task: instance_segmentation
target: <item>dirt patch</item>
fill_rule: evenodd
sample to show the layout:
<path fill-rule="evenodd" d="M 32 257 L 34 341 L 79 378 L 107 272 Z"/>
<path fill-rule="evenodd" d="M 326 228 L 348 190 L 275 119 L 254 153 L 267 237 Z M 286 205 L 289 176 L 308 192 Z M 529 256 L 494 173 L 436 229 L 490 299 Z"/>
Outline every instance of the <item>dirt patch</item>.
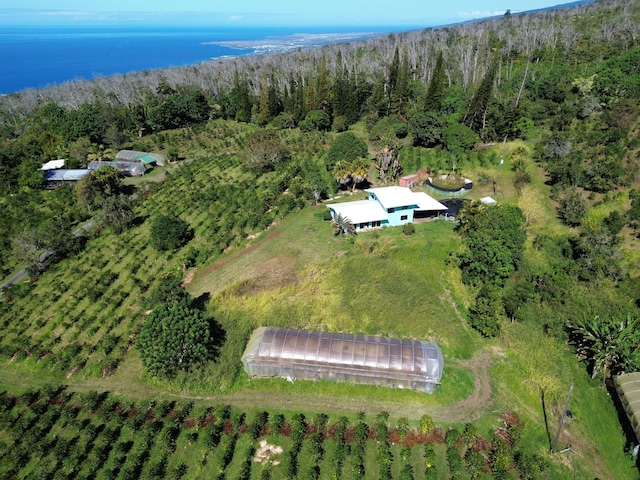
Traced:
<path fill-rule="evenodd" d="M 298 282 L 299 278 L 296 273 L 296 269 L 297 263 L 295 259 L 288 257 L 276 257 L 268 260 L 258 265 L 251 273 L 251 277 L 235 284 L 227 293 L 238 297 L 255 294 L 259 292 L 278 289 Z"/>
<path fill-rule="evenodd" d="M 215 262 L 208 267 L 202 271 L 198 273 L 197 277 L 200 278 L 205 277 L 217 270 L 221 268 L 230 260 L 239 258 L 253 251 L 259 247 L 262 243 L 249 243 L 244 249 L 238 252 L 230 258 L 221 259 Z M 266 236 L 264 240 L 268 240 L 277 237 L 281 232 L 277 230 L 274 230 Z"/>
<path fill-rule="evenodd" d="M 270 463 L 273 465 L 278 465 L 281 461 L 271 459 L 275 456 L 283 453 L 283 448 L 279 446 L 275 445 L 271 445 L 265 440 L 261 440 L 260 445 L 256 452 L 253 461 L 259 463 L 263 463 L 265 464 Z"/>
<path fill-rule="evenodd" d="M 193 280 L 196 270 L 197 269 L 193 268 L 189 270 L 188 270 L 187 274 L 184 279 L 183 282 L 183 286 L 189 285 Z"/>
<path fill-rule="evenodd" d="M 66 378 L 69 378 L 76 374 L 79 371 L 84 367 L 84 363 L 80 363 L 72 368 L 67 372 Z"/>

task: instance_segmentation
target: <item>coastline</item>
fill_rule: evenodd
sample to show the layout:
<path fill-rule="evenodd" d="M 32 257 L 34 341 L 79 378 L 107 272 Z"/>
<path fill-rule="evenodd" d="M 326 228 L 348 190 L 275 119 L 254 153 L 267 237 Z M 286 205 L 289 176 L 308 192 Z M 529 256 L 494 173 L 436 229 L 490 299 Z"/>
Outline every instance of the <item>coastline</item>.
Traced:
<path fill-rule="evenodd" d="M 311 28 L 307 29 L 281 28 L 227 29 L 199 27 L 85 27 L 52 26 L 35 28 L 11 26 L 3 29 L 0 35 L 0 64 L 12 66 L 0 72 L 0 94 L 5 95 L 32 89 L 40 89 L 77 80 L 89 80 L 114 75 L 120 75 L 148 70 L 194 65 L 206 61 L 255 54 L 259 55 L 284 52 L 289 50 L 312 48 L 329 44 L 354 41 L 391 33 L 392 29 L 385 31 L 361 27 Z"/>

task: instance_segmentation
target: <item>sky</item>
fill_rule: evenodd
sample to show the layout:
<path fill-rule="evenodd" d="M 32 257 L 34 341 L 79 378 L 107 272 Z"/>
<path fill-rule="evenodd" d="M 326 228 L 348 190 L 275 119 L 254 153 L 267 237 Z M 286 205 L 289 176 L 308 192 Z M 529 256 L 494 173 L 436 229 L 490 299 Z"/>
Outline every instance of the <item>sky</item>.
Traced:
<path fill-rule="evenodd" d="M 367 0 L 153 0 L 1 0 L 0 5 L 0 25 L 121 25 L 144 24 L 171 25 L 222 25 L 242 27 L 271 26 L 385 26 L 428 27 L 442 25 L 503 14 L 508 10 L 515 13 L 568 3 L 572 0 L 404 0 L 397 4 L 393 1 Z"/>

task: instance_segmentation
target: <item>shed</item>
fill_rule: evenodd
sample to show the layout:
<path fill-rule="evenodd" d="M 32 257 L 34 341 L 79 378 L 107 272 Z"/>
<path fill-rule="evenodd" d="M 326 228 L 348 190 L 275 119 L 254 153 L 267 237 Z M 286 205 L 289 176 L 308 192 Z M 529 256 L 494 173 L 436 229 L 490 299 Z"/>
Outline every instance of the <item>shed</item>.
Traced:
<path fill-rule="evenodd" d="M 283 377 L 293 381 L 297 379 L 316 380 L 320 379 L 401 388 L 407 388 L 432 393 L 441 380 L 443 369 L 443 357 L 439 346 L 432 342 L 373 336 L 267 327 L 260 327 L 252 333 L 242 357 L 244 368 L 250 377 Z"/>
<path fill-rule="evenodd" d="M 65 159 L 59 159 L 55 160 L 52 160 L 45 163 L 41 166 L 40 170 L 45 170 L 43 171 L 50 170 L 61 169 L 64 167 L 65 163 Z"/>
<path fill-rule="evenodd" d="M 136 162 L 140 162 L 144 163 L 148 165 L 153 165 L 164 166 L 166 161 L 166 157 L 161 154 L 145 152 L 130 150 L 120 150 L 116 156 L 116 160 L 123 161 Z"/>
<path fill-rule="evenodd" d="M 493 205 L 497 204 L 497 201 L 491 197 L 489 196 L 484 197 L 480 198 L 480 202 L 485 205 Z"/>
<path fill-rule="evenodd" d="M 399 179 L 399 186 L 411 188 L 415 186 L 423 184 L 430 174 L 431 171 L 425 170 L 404 176 Z"/>

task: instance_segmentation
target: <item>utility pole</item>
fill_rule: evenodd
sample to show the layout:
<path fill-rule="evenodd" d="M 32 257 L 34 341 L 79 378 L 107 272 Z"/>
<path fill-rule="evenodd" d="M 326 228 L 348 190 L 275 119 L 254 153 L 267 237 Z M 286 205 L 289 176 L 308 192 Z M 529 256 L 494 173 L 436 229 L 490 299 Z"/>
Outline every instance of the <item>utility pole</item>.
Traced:
<path fill-rule="evenodd" d="M 574 385 L 575 384 L 571 383 L 570 387 L 563 410 L 561 416 L 560 422 L 555 436 L 554 441 L 551 447 L 551 453 L 555 453 L 555 449 L 565 421 L 572 392 Z"/>

